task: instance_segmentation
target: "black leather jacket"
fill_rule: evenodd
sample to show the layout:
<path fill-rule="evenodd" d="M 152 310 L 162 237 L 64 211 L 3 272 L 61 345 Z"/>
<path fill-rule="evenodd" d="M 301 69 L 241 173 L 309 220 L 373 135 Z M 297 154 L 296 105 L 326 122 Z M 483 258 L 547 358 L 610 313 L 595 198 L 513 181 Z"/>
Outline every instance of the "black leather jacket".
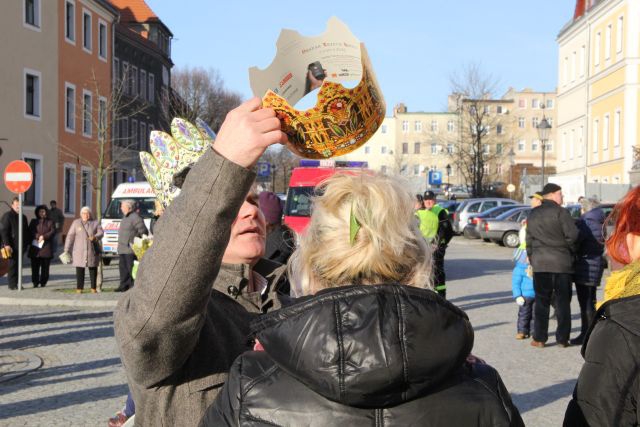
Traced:
<path fill-rule="evenodd" d="M 352 286 L 326 290 L 258 319 L 254 324 L 258 340 L 265 350 L 245 353 L 235 361 L 227 383 L 214 404 L 209 408 L 201 425 L 214 426 L 310 426 L 340 425 L 347 426 L 521 426 L 522 420 L 497 372 L 485 364 L 468 365 L 465 361 L 473 346 L 473 330 L 465 313 L 431 291 L 398 285 Z"/>

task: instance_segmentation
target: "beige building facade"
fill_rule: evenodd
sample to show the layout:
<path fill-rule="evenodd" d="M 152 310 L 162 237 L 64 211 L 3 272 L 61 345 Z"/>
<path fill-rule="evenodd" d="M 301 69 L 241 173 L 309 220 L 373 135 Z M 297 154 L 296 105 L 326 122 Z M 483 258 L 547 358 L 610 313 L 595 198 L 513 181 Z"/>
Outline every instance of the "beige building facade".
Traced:
<path fill-rule="evenodd" d="M 25 214 L 32 216 L 34 206 L 56 198 L 57 167 L 58 80 L 57 39 L 58 28 L 57 1 L 35 1 L 14 0 L 4 2 L 0 17 L 0 56 L 2 60 L 2 71 L 0 75 L 0 121 L 0 147 L 2 151 L 0 166 L 3 172 L 9 161 L 22 159 L 32 166 L 34 182 L 31 188 L 24 196 Z M 3 184 L 0 188 L 0 200 L 10 202 L 14 195 Z M 0 211 L 4 211 L 8 208 L 4 204 Z"/>
<path fill-rule="evenodd" d="M 634 147 L 638 147 L 640 128 L 638 117 L 640 110 L 640 13 L 640 2 L 633 0 L 577 0 L 575 17 L 561 30 L 557 40 L 559 47 L 558 94 L 559 136 L 568 149 L 559 151 L 558 180 L 568 186 L 574 187 L 578 191 L 590 191 L 594 184 L 610 186 L 613 200 L 629 186 L 634 157 Z M 621 188 L 616 192 L 612 184 Z"/>

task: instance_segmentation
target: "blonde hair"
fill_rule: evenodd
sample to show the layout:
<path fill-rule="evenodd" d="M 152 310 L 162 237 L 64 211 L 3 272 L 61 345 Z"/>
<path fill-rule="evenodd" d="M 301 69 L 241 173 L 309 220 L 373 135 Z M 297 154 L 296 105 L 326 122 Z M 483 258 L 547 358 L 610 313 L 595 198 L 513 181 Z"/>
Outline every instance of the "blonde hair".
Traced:
<path fill-rule="evenodd" d="M 314 199 L 310 225 L 300 240 L 298 248 L 289 260 L 289 275 L 295 295 L 312 294 L 322 289 L 353 284 L 370 284 L 397 283 L 419 287 L 430 288 L 431 250 L 420 233 L 414 213 L 413 198 L 407 191 L 408 186 L 398 178 L 368 173 L 356 174 L 336 174 L 320 185 L 319 190 L 323 195 Z M 360 226 L 352 245 L 350 239 L 350 222 L 352 213 Z"/>

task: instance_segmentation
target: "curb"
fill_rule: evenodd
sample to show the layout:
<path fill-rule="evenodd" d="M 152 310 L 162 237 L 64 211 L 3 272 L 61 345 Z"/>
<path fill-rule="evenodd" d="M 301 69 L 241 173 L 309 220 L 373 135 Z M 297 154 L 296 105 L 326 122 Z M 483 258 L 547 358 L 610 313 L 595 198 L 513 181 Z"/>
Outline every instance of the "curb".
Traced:
<path fill-rule="evenodd" d="M 22 365 L 19 369 L 12 370 L 5 374 L 0 373 L 0 383 L 10 381 L 25 375 L 40 368 L 43 363 L 42 359 L 34 354 L 19 350 L 12 350 L 8 351 L 0 351 L 0 365 L 5 365 L 4 359 L 19 359 L 19 364 Z M 12 365 L 17 363 L 13 360 Z"/>
<path fill-rule="evenodd" d="M 86 307 L 109 308 L 115 308 L 117 304 L 117 300 L 83 300 L 85 301 L 77 300 L 49 299 L 23 298 L 0 297 L 0 305 L 25 306 L 53 306 L 76 307 Z"/>

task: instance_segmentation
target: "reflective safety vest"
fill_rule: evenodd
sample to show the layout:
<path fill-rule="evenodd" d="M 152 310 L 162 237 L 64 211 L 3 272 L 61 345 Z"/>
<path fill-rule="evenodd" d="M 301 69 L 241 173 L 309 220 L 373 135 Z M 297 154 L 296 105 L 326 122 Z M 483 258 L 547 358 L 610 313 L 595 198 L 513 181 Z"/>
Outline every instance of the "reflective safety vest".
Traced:
<path fill-rule="evenodd" d="M 436 204 L 429 210 L 432 212 L 438 217 L 439 217 L 440 212 L 445 211 L 447 214 L 448 216 L 448 211 L 437 204 Z"/>
<path fill-rule="evenodd" d="M 439 220 L 437 215 L 432 211 L 424 209 L 419 209 L 415 213 L 419 220 L 419 226 L 421 233 L 425 239 L 429 242 L 433 241 L 437 234 L 439 224 Z"/>

